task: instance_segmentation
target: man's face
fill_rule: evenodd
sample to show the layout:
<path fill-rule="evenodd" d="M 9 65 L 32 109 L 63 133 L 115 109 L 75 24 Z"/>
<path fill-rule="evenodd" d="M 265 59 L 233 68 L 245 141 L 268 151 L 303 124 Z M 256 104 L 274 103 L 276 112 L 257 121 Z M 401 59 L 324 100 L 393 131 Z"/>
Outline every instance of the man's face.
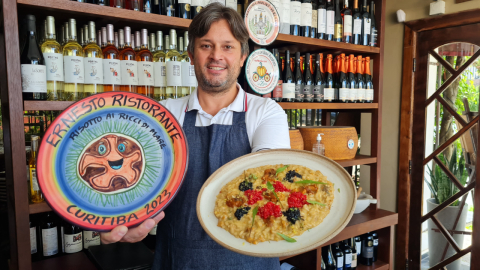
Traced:
<path fill-rule="evenodd" d="M 244 63 L 246 56 L 241 56 L 241 43 L 234 37 L 226 20 L 222 20 L 212 23 L 210 29 L 206 35 L 195 40 L 194 56 L 190 55 L 195 67 L 195 72 L 199 86 L 203 91 L 211 93 L 221 93 L 226 91 L 236 83 L 240 70 Z"/>

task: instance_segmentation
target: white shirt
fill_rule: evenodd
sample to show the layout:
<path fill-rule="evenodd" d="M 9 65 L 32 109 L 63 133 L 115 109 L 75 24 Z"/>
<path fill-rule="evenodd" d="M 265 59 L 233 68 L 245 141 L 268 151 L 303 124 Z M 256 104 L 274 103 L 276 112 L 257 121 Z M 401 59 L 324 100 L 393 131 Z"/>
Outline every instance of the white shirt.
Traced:
<path fill-rule="evenodd" d="M 290 140 L 287 120 L 287 116 L 282 108 L 275 101 L 246 93 L 237 83 L 238 93 L 234 101 L 228 107 L 221 109 L 214 117 L 203 110 L 198 101 L 197 90 L 193 91 L 189 96 L 177 99 L 169 99 L 159 102 L 164 106 L 174 115 L 182 126 L 187 111 L 198 110 L 196 122 L 196 126 L 208 126 L 214 124 L 231 125 L 233 118 L 233 112 L 245 112 L 245 119 L 247 132 L 252 152 L 268 149 L 290 148 Z"/>

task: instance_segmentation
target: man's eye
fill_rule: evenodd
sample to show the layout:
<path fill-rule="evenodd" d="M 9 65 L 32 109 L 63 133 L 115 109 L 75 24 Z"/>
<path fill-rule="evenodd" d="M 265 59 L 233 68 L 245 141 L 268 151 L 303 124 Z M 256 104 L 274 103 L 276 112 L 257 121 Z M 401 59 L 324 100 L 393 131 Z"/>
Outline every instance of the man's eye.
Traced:
<path fill-rule="evenodd" d="M 226 49 L 232 49 L 232 46 L 226 45 L 228 46 L 225 46 Z"/>
<path fill-rule="evenodd" d="M 202 45 L 203 48 L 210 48 L 210 45 Z"/>

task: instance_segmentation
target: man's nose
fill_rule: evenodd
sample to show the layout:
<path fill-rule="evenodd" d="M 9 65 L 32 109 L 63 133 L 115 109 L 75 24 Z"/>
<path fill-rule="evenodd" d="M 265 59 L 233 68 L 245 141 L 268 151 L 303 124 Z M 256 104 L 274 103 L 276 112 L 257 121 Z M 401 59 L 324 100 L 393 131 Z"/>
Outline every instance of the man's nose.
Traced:
<path fill-rule="evenodd" d="M 210 58 L 213 60 L 223 60 L 223 52 L 220 47 L 216 46 L 215 46 L 213 50 L 211 51 Z"/>

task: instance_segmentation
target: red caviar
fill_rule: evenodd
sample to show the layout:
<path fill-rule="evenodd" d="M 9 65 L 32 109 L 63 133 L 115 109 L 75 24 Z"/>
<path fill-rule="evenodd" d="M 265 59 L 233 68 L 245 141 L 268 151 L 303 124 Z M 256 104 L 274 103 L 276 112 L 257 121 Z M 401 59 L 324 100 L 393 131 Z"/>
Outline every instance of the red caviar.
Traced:
<path fill-rule="evenodd" d="M 282 214 L 280 206 L 275 204 L 271 202 L 268 202 L 268 203 L 258 209 L 257 215 L 258 215 L 264 219 L 271 217 L 269 216 L 280 217 L 282 216 Z"/>
<path fill-rule="evenodd" d="M 290 190 L 283 185 L 280 181 L 275 181 L 275 183 L 273 185 L 276 193 L 277 192 L 289 192 Z"/>
<path fill-rule="evenodd" d="M 262 191 L 252 190 L 247 190 L 244 192 L 248 199 L 248 202 L 246 202 L 250 205 L 252 205 L 259 201 L 263 199 L 262 195 Z"/>
<path fill-rule="evenodd" d="M 304 194 L 300 192 L 292 192 L 289 197 L 288 200 L 288 204 L 290 208 L 294 207 L 295 208 L 300 208 L 304 206 L 302 205 L 309 204 L 306 200 L 307 200 L 307 196 Z"/>

